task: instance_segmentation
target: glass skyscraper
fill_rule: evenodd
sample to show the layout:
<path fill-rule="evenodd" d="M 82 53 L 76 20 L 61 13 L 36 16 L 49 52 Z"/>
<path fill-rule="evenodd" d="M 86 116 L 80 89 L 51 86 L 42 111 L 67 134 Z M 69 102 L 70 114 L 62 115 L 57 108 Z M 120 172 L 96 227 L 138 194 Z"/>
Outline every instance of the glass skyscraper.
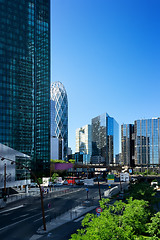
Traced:
<path fill-rule="evenodd" d="M 116 155 L 119 154 L 119 126 L 115 119 L 111 117 L 106 113 L 92 119 L 92 160 L 91 158 L 92 163 L 104 163 L 108 165 L 113 164 L 116 162 Z"/>
<path fill-rule="evenodd" d="M 0 70 L 0 142 L 30 156 L 33 164 L 32 167 L 35 171 L 40 172 L 49 171 L 50 151 L 50 0 L 0 0 Z"/>
<path fill-rule="evenodd" d="M 134 123 L 135 133 L 135 163 L 136 165 L 141 164 L 160 164 L 160 118 L 153 118 L 151 119 L 136 120 Z"/>
<path fill-rule="evenodd" d="M 86 125 L 80 128 L 76 129 L 76 153 L 81 153 L 83 156 L 83 163 L 86 164 L 90 163 L 91 159 L 92 151 L 92 132 L 91 125 L 87 124 L 89 125 Z"/>
<path fill-rule="evenodd" d="M 59 141 L 59 142 L 63 147 L 62 146 L 63 150 L 62 156 L 64 157 L 64 160 L 67 160 L 68 148 L 68 103 L 67 94 L 63 84 L 60 82 L 53 82 L 51 86 L 51 137 L 56 137 Z M 54 146 L 50 146 L 53 148 L 54 148 Z M 59 156 L 61 155 L 59 152 Z"/>
<path fill-rule="evenodd" d="M 134 165 L 134 139 L 133 135 L 134 131 L 134 125 L 132 124 L 124 124 L 122 125 L 121 126 L 121 158 L 121 163 L 126 166 L 130 166 L 133 167 Z"/>

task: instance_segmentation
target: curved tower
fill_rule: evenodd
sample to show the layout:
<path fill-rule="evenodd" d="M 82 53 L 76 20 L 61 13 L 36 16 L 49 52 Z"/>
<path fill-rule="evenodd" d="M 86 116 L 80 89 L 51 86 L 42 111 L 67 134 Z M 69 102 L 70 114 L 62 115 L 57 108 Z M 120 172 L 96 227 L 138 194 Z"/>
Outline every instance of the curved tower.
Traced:
<path fill-rule="evenodd" d="M 51 84 L 51 136 L 61 140 L 63 147 L 64 150 L 61 158 L 63 158 L 66 160 L 67 160 L 68 142 L 68 103 L 67 94 L 63 84 L 60 82 L 55 82 Z"/>

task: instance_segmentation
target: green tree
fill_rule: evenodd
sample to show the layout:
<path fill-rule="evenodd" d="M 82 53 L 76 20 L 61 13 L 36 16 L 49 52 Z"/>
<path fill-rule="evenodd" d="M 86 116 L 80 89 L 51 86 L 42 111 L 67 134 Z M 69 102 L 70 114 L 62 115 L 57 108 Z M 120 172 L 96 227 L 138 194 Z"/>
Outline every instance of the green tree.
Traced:
<path fill-rule="evenodd" d="M 70 164 L 71 163 L 75 163 L 75 159 L 69 159 Z"/>
<path fill-rule="evenodd" d="M 130 196 L 134 198 L 132 199 L 136 199 L 148 201 L 152 203 L 155 201 L 155 196 L 156 192 L 152 186 L 149 183 L 143 182 L 142 183 L 132 184 L 130 190 Z"/>
<path fill-rule="evenodd" d="M 135 234 L 138 235 L 145 233 L 146 229 L 146 223 L 149 219 L 150 213 L 148 206 L 148 202 L 143 200 L 136 200 L 138 199 L 133 200 L 131 197 L 128 201 L 128 205 L 127 203 L 123 212 L 122 221 L 122 227 L 125 228 L 126 226 L 130 226 L 130 227 Z"/>
<path fill-rule="evenodd" d="M 51 159 L 50 162 L 53 163 L 67 163 L 63 160 L 55 159 L 56 160 Z"/>
<path fill-rule="evenodd" d="M 52 178 L 51 177 L 53 184 L 55 181 L 59 176 L 59 174 L 57 173 L 53 173 Z"/>
<path fill-rule="evenodd" d="M 104 199 L 100 200 L 100 205 L 103 210 L 99 217 L 93 214 L 87 214 L 82 222 L 82 229 L 78 230 L 77 234 L 73 234 L 71 240 L 116 240 L 114 239 L 124 240 L 145 239 L 141 235 L 144 233 L 146 228 L 145 224 L 149 217 L 149 213 L 147 208 L 148 204 L 145 200 L 134 200 L 130 198 L 127 204 L 121 201 L 117 201 L 112 205 L 109 204 L 108 200 Z"/>
<path fill-rule="evenodd" d="M 160 239 L 160 212 L 158 212 L 152 217 L 151 218 L 151 222 L 147 224 L 146 225 L 148 229 L 147 231 L 150 235 L 151 236 L 155 238 L 153 239 Z"/>
<path fill-rule="evenodd" d="M 39 183 L 42 184 L 42 178 L 38 178 Z"/>

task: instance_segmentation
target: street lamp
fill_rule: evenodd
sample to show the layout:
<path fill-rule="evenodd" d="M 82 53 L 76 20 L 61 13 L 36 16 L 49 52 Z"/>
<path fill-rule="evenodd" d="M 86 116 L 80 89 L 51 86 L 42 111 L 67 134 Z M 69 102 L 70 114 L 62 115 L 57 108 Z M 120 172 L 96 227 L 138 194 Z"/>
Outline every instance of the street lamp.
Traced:
<path fill-rule="evenodd" d="M 6 160 L 11 162 L 11 164 L 12 164 L 16 163 L 15 164 L 20 166 L 24 168 L 30 172 L 35 179 L 38 184 L 40 191 L 41 201 L 42 217 L 43 221 L 44 231 L 46 231 L 46 224 L 45 219 L 44 208 L 43 199 L 43 195 L 42 191 L 41 186 L 37 178 L 33 172 L 27 167 L 20 163 L 10 159 L 2 157 L 3 156 L 0 156 L 1 160 L 1 161 Z M 6 163 L 5 166 L 5 176 L 4 176 L 6 179 Z M 6 190 L 6 184 L 4 184 L 5 192 Z"/>

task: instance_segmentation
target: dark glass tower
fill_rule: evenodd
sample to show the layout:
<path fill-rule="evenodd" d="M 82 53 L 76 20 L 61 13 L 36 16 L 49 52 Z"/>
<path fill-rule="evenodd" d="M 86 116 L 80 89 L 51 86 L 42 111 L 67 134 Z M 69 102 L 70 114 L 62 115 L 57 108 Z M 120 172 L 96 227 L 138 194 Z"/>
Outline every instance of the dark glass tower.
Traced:
<path fill-rule="evenodd" d="M 50 0 L 0 0 L 0 86 L 0 142 L 19 151 L 31 156 L 34 170 L 38 172 L 48 171 L 50 158 Z"/>
<path fill-rule="evenodd" d="M 119 126 L 115 119 L 111 117 L 106 113 L 92 119 L 92 157 L 91 159 L 92 163 L 104 163 L 108 165 L 116 163 L 116 155 L 119 154 Z"/>
<path fill-rule="evenodd" d="M 134 130 L 134 125 L 132 124 L 124 124 L 122 125 L 121 126 L 121 151 L 122 149 L 121 159 L 122 163 L 126 166 L 134 167 L 134 136 L 133 138 Z"/>

